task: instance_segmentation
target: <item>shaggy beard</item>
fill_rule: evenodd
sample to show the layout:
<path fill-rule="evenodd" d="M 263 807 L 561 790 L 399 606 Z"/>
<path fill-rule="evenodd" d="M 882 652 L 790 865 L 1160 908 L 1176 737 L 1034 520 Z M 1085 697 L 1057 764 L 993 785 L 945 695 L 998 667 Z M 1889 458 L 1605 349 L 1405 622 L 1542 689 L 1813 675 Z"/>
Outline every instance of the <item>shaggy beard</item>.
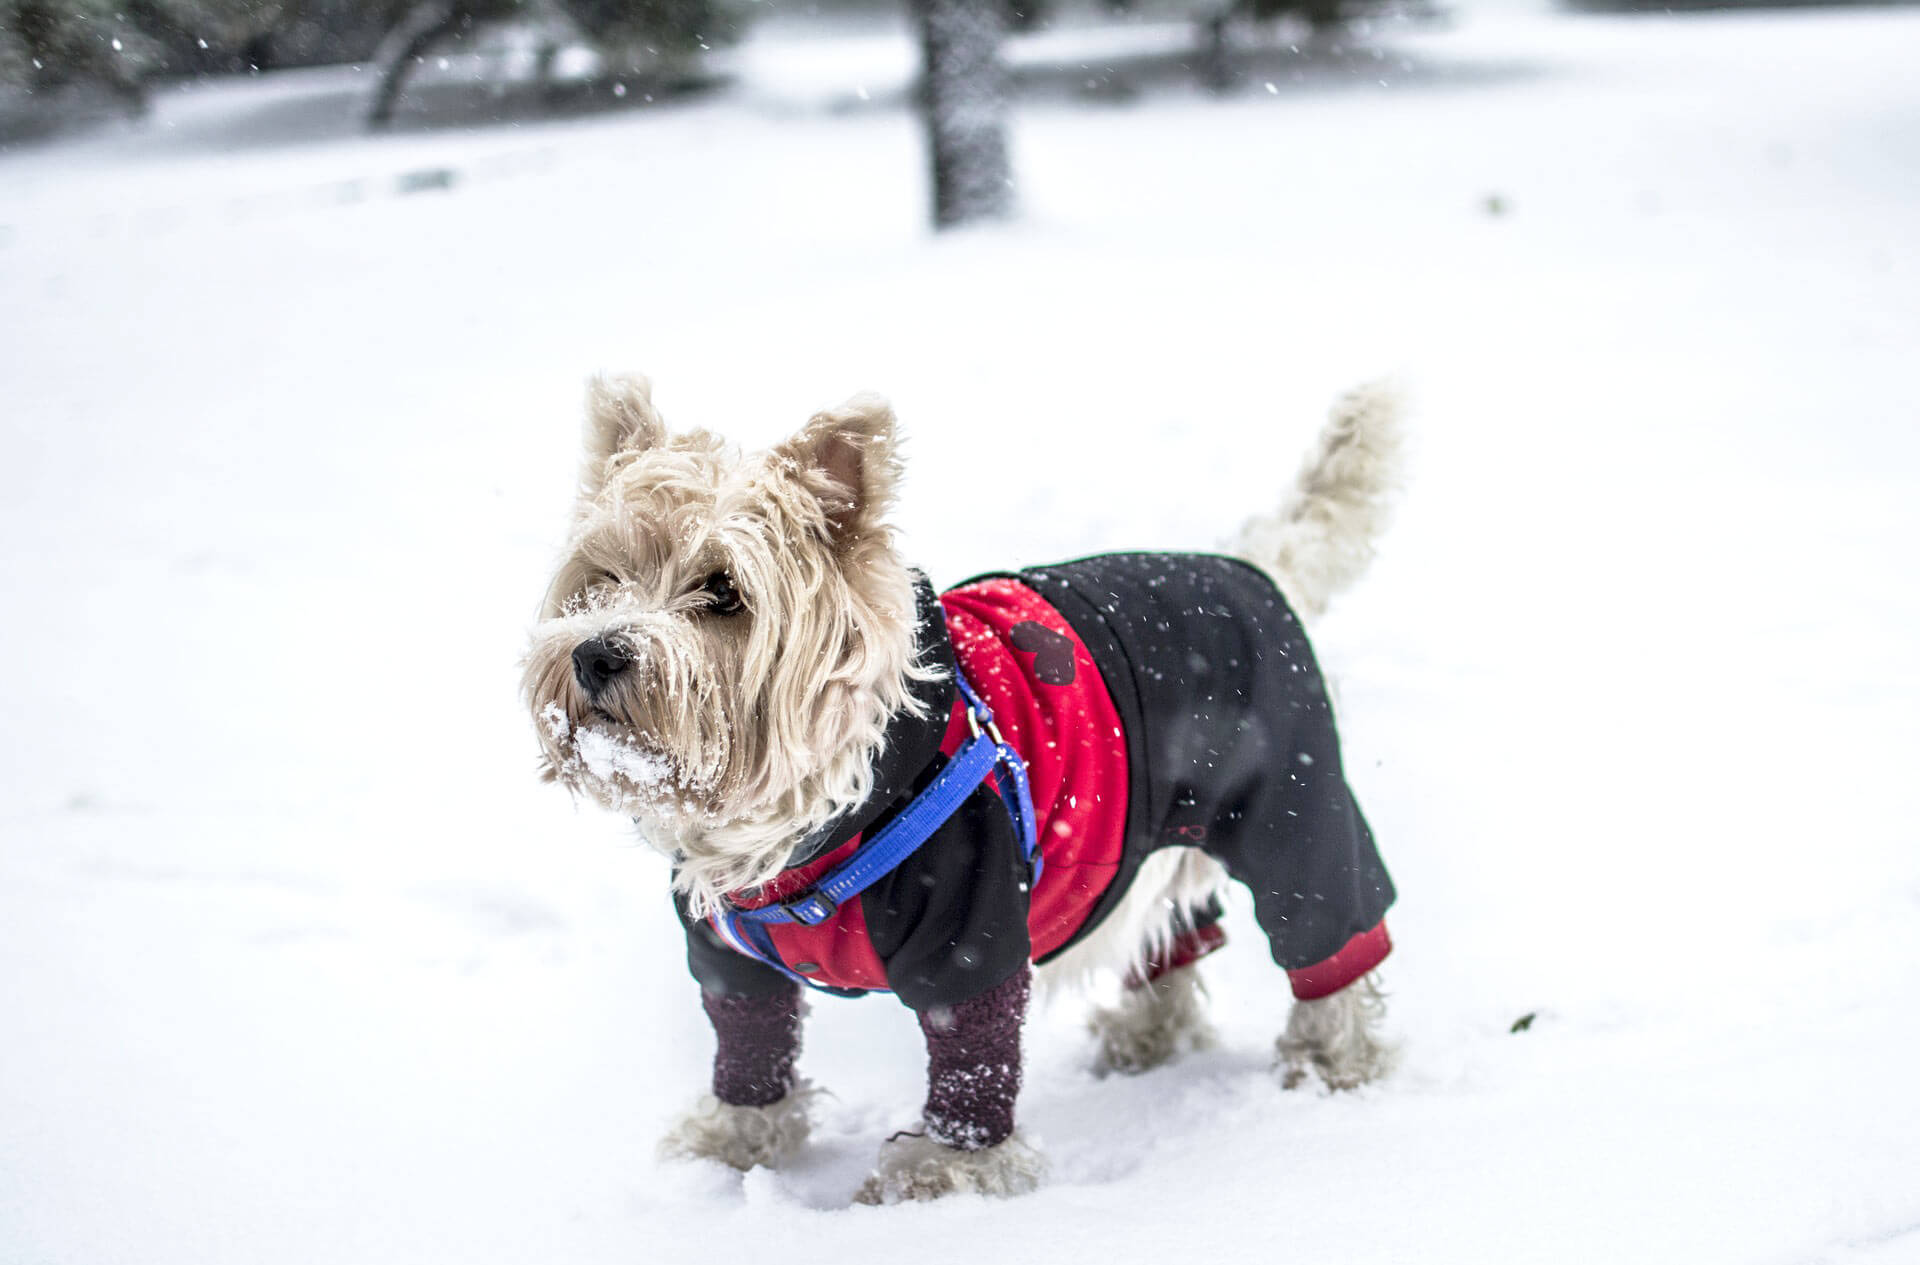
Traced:
<path fill-rule="evenodd" d="M 550 619 L 539 628 L 527 663 L 526 686 L 542 745 L 544 775 L 614 811 L 665 827 L 668 839 L 717 816 L 724 802 L 740 794 L 740 772 L 747 764 L 735 738 L 743 733 L 703 663 L 714 647 L 688 644 L 686 621 L 655 616 L 621 619 L 603 610 Z M 629 660 L 629 668 L 595 699 L 579 687 L 572 664 L 573 648 L 591 638 L 601 639 Z"/>
<path fill-rule="evenodd" d="M 893 614 L 879 630 L 809 629 L 801 619 L 789 620 L 779 654 L 759 656 L 740 626 L 691 621 L 682 615 L 594 609 L 546 620 L 536 631 L 524 678 L 548 779 L 636 821 L 644 840 L 675 861 L 674 885 L 697 918 L 723 908 L 727 895 L 763 884 L 786 867 L 796 845 L 814 829 L 868 797 L 888 721 L 898 711 L 916 707 L 909 685 L 933 671 L 914 662 L 914 633 L 912 581 L 901 567 L 898 593 L 877 608 Z M 596 699 L 589 699 L 573 677 L 572 651 L 597 636 L 630 656 L 631 667 Z"/>

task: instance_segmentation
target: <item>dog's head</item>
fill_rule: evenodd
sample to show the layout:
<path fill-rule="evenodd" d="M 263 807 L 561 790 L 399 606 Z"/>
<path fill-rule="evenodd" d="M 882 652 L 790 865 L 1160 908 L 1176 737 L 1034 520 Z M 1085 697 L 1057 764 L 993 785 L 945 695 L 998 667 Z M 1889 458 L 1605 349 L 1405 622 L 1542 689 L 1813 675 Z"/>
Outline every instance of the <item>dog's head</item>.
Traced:
<path fill-rule="evenodd" d="M 891 409 L 869 395 L 816 415 L 791 439 L 765 452 L 742 454 L 704 430 L 671 436 L 653 406 L 645 378 L 595 380 L 589 390 L 586 458 L 574 531 L 532 638 L 524 679 L 549 778 L 637 820 L 644 838 L 676 858 L 676 884 L 703 913 L 724 893 L 763 881 L 781 869 L 805 832 L 864 799 L 871 789 L 871 764 L 892 714 L 913 704 L 907 688 L 917 669 L 913 583 L 884 519 L 900 472 Z"/>

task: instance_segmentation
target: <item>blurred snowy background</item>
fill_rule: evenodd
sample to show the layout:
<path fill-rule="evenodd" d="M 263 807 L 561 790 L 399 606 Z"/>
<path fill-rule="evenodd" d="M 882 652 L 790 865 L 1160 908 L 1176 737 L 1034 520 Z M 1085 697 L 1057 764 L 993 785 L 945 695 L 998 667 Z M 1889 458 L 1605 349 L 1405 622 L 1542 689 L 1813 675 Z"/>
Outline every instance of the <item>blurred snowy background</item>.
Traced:
<path fill-rule="evenodd" d="M 14 64 L 0 190 L 0 1262 L 669 1262 L 745 1250 L 792 1260 L 1853 1263 L 1920 1262 L 1920 669 L 1920 377 L 1920 10 L 1892 7 L 1585 14 L 1509 3 L 1232 24 L 1223 54 L 1183 11 L 1059 11 L 1008 41 L 1013 218 L 933 233 L 910 18 L 894 9 L 762 12 L 735 41 L 636 68 L 598 46 L 476 20 L 412 61 L 383 134 L 366 130 L 377 63 L 181 74 L 41 80 Z M 1376 570 L 1320 627 L 1356 783 L 1402 891 L 1387 978 L 1405 1063 L 1394 1079 L 1356 1095 L 1282 1094 L 1266 1071 L 1287 998 L 1242 908 L 1211 971 L 1224 1047 L 1137 1080 L 1094 1081 L 1074 1006 L 1035 1020 L 1023 1117 L 1053 1156 L 1052 1184 L 1025 1201 L 845 1210 L 881 1138 L 916 1116 L 922 1055 L 912 1018 L 887 998 L 816 1005 L 803 1069 L 837 1093 L 806 1165 L 747 1176 L 656 1163 L 653 1139 L 704 1084 L 710 1043 L 664 896 L 665 866 L 611 819 L 538 784 L 514 666 L 565 525 L 585 375 L 643 368 L 669 418 L 764 443 L 858 388 L 892 394 L 911 444 L 902 526 L 935 582 L 1112 547 L 1207 547 L 1276 496 L 1335 392 L 1387 370 L 1414 390 L 1415 465 Z M 202 70 L 298 59 L 240 28 Z"/>

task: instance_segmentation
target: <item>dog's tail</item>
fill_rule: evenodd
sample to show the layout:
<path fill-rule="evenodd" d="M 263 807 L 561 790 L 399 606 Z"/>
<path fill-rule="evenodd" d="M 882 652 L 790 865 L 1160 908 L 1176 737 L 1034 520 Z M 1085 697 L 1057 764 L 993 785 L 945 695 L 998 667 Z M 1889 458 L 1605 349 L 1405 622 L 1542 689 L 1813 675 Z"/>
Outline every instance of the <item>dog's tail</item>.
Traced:
<path fill-rule="evenodd" d="M 1269 571 L 1295 608 L 1308 617 L 1321 613 L 1331 599 L 1357 581 L 1373 558 L 1376 539 L 1384 528 L 1400 468 L 1402 400 L 1399 390 L 1390 383 L 1374 383 L 1352 390 L 1337 400 L 1314 448 L 1301 467 L 1290 493 L 1276 512 L 1248 521 L 1231 547 L 1233 553 Z"/>

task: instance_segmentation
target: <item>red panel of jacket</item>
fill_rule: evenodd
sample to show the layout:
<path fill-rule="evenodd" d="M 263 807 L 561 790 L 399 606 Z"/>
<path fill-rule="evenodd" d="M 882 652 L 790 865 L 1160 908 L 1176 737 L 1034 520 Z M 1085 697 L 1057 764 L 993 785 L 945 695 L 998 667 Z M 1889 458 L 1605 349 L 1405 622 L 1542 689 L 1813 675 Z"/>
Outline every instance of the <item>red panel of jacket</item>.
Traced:
<path fill-rule="evenodd" d="M 1128 786 L 1127 747 L 1119 715 L 1087 647 L 1057 611 L 1024 583 L 995 577 L 941 594 L 955 661 L 993 712 L 1006 741 L 1026 760 L 1044 868 L 1031 898 L 1028 924 L 1036 960 L 1064 944 L 1080 927 L 1119 869 L 1126 827 Z M 818 982 L 844 988 L 887 989 L 886 969 L 871 945 L 861 901 L 848 901 L 818 927 L 784 923 L 767 928 L 781 960 Z M 798 895 L 852 853 L 860 841 L 858 835 L 807 865 L 783 873 L 740 906 L 756 907 Z M 956 702 L 941 749 L 950 756 L 968 735 L 963 704 Z M 1031 630 L 1016 637 L 1016 628 L 1036 623 L 1055 636 L 1040 638 L 1041 650 L 1021 648 L 1037 641 Z M 1069 644 L 1074 661 L 1071 673 L 1048 661 Z"/>

